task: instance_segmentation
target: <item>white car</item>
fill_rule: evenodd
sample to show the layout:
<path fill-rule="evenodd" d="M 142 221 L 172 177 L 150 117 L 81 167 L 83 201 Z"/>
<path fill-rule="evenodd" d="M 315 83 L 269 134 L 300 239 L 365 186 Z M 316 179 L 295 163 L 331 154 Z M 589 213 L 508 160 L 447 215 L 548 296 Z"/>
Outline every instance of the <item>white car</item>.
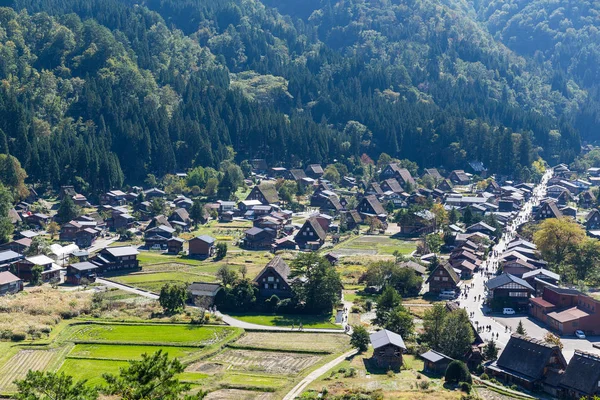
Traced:
<path fill-rule="evenodd" d="M 515 310 L 512 308 L 504 308 L 503 310 L 503 314 L 506 315 L 513 315 L 515 314 Z"/>
<path fill-rule="evenodd" d="M 576 336 L 581 339 L 585 339 L 586 338 L 585 333 L 581 330 L 576 330 L 575 333 Z"/>

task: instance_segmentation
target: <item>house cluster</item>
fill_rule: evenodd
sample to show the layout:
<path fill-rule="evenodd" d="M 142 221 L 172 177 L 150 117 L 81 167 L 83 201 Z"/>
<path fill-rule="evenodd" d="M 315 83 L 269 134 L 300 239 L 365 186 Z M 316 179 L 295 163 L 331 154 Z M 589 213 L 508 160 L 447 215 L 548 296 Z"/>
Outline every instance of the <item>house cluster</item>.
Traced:
<path fill-rule="evenodd" d="M 571 360 L 567 363 L 559 346 L 540 340 L 517 334 L 513 334 L 497 361 L 486 366 L 486 371 L 489 375 L 510 384 L 515 384 L 530 390 L 543 391 L 554 397 L 569 399 L 591 398 L 596 395 L 600 394 L 600 356 L 582 351 L 576 350 Z"/>

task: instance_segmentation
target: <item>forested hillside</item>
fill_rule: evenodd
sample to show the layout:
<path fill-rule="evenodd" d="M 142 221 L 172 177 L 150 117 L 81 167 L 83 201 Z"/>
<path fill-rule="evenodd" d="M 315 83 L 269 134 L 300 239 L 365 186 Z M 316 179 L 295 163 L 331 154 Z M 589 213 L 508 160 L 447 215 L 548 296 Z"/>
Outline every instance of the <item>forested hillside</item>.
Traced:
<path fill-rule="evenodd" d="M 421 165 L 463 169 L 467 161 L 480 160 L 492 171 L 519 177 L 528 175 L 528 167 L 539 155 L 551 163 L 572 160 L 580 149 L 580 136 L 593 137 L 598 116 L 594 79 L 576 73 L 575 68 L 554 68 L 552 47 L 539 46 L 544 56 L 511 45 L 500 28 L 483 18 L 503 5 L 469 3 L 456 0 L 439 3 L 431 0 L 379 1 L 205 0 L 1 0 L 0 15 L 0 152 L 16 155 L 32 180 L 55 185 L 87 182 L 89 191 L 99 191 L 141 181 L 149 172 L 159 175 L 196 166 L 217 167 L 235 151 L 237 161 L 258 157 L 286 165 L 340 160 L 353 170 L 359 167 L 362 154 L 375 158 L 383 151 L 394 157 L 411 159 Z"/>

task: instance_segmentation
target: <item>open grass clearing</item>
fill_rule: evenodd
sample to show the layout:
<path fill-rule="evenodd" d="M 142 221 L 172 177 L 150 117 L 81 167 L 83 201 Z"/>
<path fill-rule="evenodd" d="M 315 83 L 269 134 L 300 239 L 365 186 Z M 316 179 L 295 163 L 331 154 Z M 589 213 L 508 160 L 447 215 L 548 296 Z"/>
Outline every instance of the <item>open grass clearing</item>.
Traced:
<path fill-rule="evenodd" d="M 392 255 L 396 250 L 403 254 L 407 255 L 416 250 L 416 241 L 404 240 L 396 239 L 389 236 L 379 235 L 361 235 L 349 239 L 341 243 L 332 250 L 335 254 L 339 253 L 345 255 L 355 255 L 359 254 L 378 255 Z"/>
<path fill-rule="evenodd" d="M 342 352 L 349 348 L 349 337 L 344 334 L 332 334 L 272 332 L 248 332 L 235 342 L 235 345 L 267 349 L 274 349 L 290 351 L 320 351 L 333 353 Z"/>
<path fill-rule="evenodd" d="M 64 372 L 65 374 L 73 376 L 75 380 L 81 380 L 85 379 L 89 385 L 99 385 L 105 383 L 105 381 L 102 376 L 104 373 L 115 374 L 115 375 L 119 373 L 119 368 L 125 367 L 129 365 L 129 363 L 125 361 L 103 360 L 77 359 L 66 359 L 58 372 Z"/>
<path fill-rule="evenodd" d="M 200 281 L 205 282 L 213 282 L 217 279 L 214 275 L 208 274 L 195 274 L 184 272 L 160 272 L 158 273 L 148 273 L 134 274 L 115 277 L 110 278 L 116 282 L 125 284 L 154 292 L 159 293 L 162 287 L 167 283 L 172 283 L 187 284 Z"/>
<path fill-rule="evenodd" d="M 279 315 L 271 314 L 261 314 L 249 313 L 239 314 L 231 313 L 230 315 L 237 319 L 250 323 L 267 326 L 290 327 L 294 326 L 297 330 L 301 322 L 304 328 L 341 329 L 341 326 L 334 323 L 336 317 L 332 315 L 314 315 L 292 314 Z"/>
<path fill-rule="evenodd" d="M 143 353 L 151 354 L 159 350 L 161 350 L 172 358 L 184 358 L 200 352 L 201 349 L 194 347 L 177 347 L 169 346 L 165 347 L 157 346 L 131 345 L 86 344 L 76 344 L 67 357 L 107 359 L 116 360 L 140 360 Z"/>
<path fill-rule="evenodd" d="M 269 351 L 244 350 L 234 349 L 226 349 L 211 358 L 211 361 L 230 365 L 233 370 L 283 375 L 295 375 L 309 367 L 319 362 L 323 357 L 318 355 L 294 353 Z"/>
<path fill-rule="evenodd" d="M 229 336 L 234 334 L 239 329 L 227 327 L 181 325 L 131 325 L 109 324 L 90 324 L 88 325 L 80 325 L 72 327 L 68 339 L 74 341 L 86 342 L 93 341 L 131 343 L 156 343 L 161 344 L 168 343 L 192 346 L 207 345 L 213 344 L 226 339 Z"/>

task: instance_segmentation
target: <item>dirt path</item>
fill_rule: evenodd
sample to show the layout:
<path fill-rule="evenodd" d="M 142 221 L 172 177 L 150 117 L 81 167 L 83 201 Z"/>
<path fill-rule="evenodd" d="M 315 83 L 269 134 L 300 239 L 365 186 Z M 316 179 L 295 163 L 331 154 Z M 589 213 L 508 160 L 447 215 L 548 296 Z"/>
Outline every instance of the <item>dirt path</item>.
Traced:
<path fill-rule="evenodd" d="M 319 368 L 312 372 L 308 375 L 293 388 L 282 400 L 292 400 L 301 395 L 301 394 L 308 385 L 317 379 L 331 369 L 349 357 L 357 353 L 356 349 L 349 351 L 340 356 Z"/>

